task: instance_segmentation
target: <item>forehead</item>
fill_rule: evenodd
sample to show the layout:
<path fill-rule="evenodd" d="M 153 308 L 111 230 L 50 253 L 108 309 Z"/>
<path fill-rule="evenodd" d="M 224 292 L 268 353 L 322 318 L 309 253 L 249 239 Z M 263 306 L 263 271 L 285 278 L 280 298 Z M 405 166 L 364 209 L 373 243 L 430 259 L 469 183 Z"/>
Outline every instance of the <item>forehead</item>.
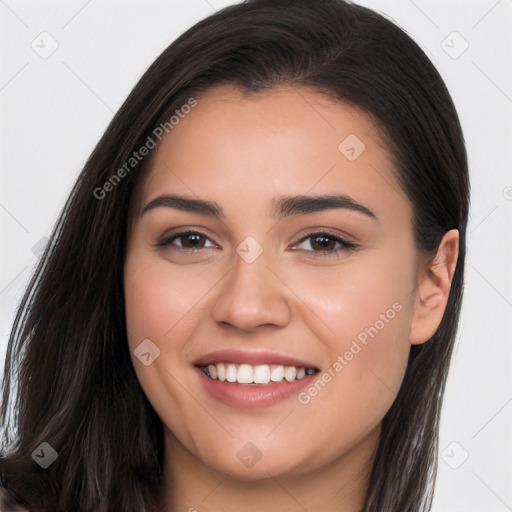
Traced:
<path fill-rule="evenodd" d="M 391 158 L 372 117 L 360 110 L 308 88 L 284 85 L 262 93 L 247 96 L 230 84 L 212 88 L 196 98 L 197 103 L 162 140 L 152 154 L 152 164 L 142 190 L 143 200 L 147 201 L 159 194 L 172 192 L 213 198 L 222 204 L 236 203 L 237 208 L 245 202 L 246 207 L 259 201 L 260 207 L 277 195 L 340 192 L 369 199 L 392 195 L 393 200 L 407 201 L 397 184 Z M 408 213 L 408 205 L 404 204 L 404 213 Z"/>

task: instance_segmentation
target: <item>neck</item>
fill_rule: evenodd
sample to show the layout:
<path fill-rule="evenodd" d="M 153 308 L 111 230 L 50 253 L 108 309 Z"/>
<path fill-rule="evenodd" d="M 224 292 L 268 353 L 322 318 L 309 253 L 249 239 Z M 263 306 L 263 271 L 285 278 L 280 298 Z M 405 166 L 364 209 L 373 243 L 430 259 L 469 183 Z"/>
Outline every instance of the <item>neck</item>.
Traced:
<path fill-rule="evenodd" d="M 166 446 L 163 497 L 165 505 L 161 508 L 162 512 L 186 511 L 191 512 L 240 512 L 258 512 L 262 510 L 288 512 L 361 512 L 368 487 L 369 478 L 380 434 L 380 425 L 341 457 L 320 468 L 305 468 L 285 474 L 274 475 L 268 474 L 268 478 L 252 481 L 239 481 L 208 466 L 185 448 L 170 431 L 166 431 Z"/>

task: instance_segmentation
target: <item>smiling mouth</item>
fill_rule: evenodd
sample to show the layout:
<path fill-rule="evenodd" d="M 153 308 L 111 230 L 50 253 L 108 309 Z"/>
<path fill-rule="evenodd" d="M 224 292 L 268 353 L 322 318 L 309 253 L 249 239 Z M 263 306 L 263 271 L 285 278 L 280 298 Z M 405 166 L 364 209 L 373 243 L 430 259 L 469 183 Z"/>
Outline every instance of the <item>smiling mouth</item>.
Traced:
<path fill-rule="evenodd" d="M 319 370 L 315 368 L 272 364 L 263 364 L 257 365 L 228 363 L 221 362 L 205 366 L 197 365 L 203 372 L 209 378 L 216 381 L 249 385 L 270 385 L 282 382 L 291 382 L 302 379 L 309 375 L 316 374 Z"/>

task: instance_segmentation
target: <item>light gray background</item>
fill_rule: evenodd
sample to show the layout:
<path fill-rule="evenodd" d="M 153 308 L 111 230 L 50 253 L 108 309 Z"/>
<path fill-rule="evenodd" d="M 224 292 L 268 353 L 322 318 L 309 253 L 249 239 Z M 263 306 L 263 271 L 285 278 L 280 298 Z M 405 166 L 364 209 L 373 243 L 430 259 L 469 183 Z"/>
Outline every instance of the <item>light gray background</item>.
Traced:
<path fill-rule="evenodd" d="M 512 129 L 512 0 L 366 0 L 357 2 L 384 12 L 402 27 L 422 46 L 442 74 L 458 108 L 468 148 L 473 195 L 468 237 L 466 293 L 457 345 L 445 398 L 441 429 L 441 456 L 433 512 L 504 512 L 512 510 L 512 427 L 512 358 L 511 343 L 512 321 L 512 234 Z M 89 0 L 60 2 L 0 0 L 0 26 L 2 57 L 0 64 L 0 159 L 0 218 L 1 242 L 0 291 L 0 364 L 2 368 L 8 333 L 18 301 L 36 263 L 38 250 L 44 243 L 83 164 L 115 112 L 143 72 L 159 53 L 186 29 L 215 10 L 233 2 L 222 0 L 112 1 Z M 57 42 L 59 46 L 51 56 L 43 55 Z"/>

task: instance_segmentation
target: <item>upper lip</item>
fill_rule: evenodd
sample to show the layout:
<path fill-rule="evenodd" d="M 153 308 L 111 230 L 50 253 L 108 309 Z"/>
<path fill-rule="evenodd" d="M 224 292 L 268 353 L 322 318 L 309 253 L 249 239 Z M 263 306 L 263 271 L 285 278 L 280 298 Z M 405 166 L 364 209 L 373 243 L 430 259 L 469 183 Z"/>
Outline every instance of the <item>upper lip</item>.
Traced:
<path fill-rule="evenodd" d="M 288 355 L 271 351 L 251 351 L 232 349 L 225 349 L 212 352 L 197 359 L 193 364 L 197 366 L 209 366 L 207 365 L 223 362 L 237 364 L 243 364 L 243 363 L 255 365 L 271 364 L 287 366 L 291 366 L 308 368 L 312 368 L 316 369 L 316 367 L 310 363 Z"/>

